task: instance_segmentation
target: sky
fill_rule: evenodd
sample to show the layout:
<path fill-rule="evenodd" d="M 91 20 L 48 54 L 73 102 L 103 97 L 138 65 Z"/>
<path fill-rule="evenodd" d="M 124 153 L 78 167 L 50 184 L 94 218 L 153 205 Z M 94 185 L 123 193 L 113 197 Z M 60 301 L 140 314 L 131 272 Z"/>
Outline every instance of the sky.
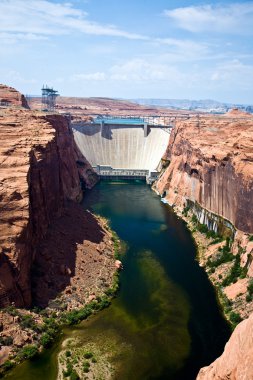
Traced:
<path fill-rule="evenodd" d="M 54 87 L 62 96 L 97 96 L 123 98 L 211 99 L 225 102 L 253 104 L 253 1 L 225 1 L 121 0 L 0 0 L 0 82 L 14 87 L 25 94 L 39 94 L 43 84 Z"/>

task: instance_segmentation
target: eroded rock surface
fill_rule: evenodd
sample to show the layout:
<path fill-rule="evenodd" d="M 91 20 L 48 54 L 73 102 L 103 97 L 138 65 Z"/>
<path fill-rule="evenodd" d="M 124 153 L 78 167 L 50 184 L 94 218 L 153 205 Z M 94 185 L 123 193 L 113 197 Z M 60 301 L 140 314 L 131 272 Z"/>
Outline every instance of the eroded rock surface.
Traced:
<path fill-rule="evenodd" d="M 238 229 L 247 233 L 253 233 L 253 214 L 252 210 L 253 190 L 253 120 L 252 116 L 234 111 L 225 116 L 207 116 L 193 117 L 188 120 L 178 122 L 171 136 L 167 152 L 164 158 L 170 161 L 169 166 L 159 180 L 156 187 L 160 194 L 164 194 L 170 204 L 184 207 L 187 199 L 197 203 L 204 208 L 228 220 Z"/>
<path fill-rule="evenodd" d="M 78 154 L 67 119 L 59 115 L 48 115 L 36 112 L 6 108 L 0 113 L 0 136 L 1 140 L 0 155 L 0 210 L 1 214 L 0 231 L 0 306 L 6 306 L 13 302 L 18 307 L 29 306 L 31 302 L 30 270 L 35 254 L 35 246 L 45 235 L 49 224 L 63 213 L 65 201 L 68 199 L 74 201 L 80 201 L 82 197 L 78 168 L 78 164 L 88 187 L 96 182 L 96 176 L 85 159 Z"/>
<path fill-rule="evenodd" d="M 25 97 L 19 92 L 15 89 L 11 87 L 1 84 L 0 85 L 0 106 L 20 106 L 25 108 L 29 108 L 28 104 Z"/>
<path fill-rule="evenodd" d="M 253 379 L 253 360 L 252 362 L 253 354 L 253 313 L 248 319 L 243 321 L 237 326 L 225 347 L 224 353 L 214 362 L 210 366 L 202 368 L 198 375 L 197 380 L 249 380 Z"/>

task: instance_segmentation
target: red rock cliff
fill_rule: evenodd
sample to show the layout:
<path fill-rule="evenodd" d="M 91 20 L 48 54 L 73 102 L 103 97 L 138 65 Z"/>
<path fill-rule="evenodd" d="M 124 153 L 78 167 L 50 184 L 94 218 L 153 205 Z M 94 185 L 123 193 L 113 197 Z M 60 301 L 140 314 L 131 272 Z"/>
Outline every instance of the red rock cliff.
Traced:
<path fill-rule="evenodd" d="M 19 110 L 8 108 L 0 112 L 0 136 L 1 140 L 0 155 L 0 211 L 1 215 L 0 224 L 0 306 L 5 306 L 13 302 L 18 306 L 29 306 L 31 301 L 30 270 L 35 253 L 36 244 L 45 236 L 49 223 L 63 212 L 65 199 L 79 201 L 82 195 L 77 164 L 85 182 L 89 188 L 97 181 L 96 177 L 87 161 L 77 152 L 68 122 L 64 117 L 57 115 L 47 115 L 26 110 Z"/>
<path fill-rule="evenodd" d="M 251 115 L 243 114 L 235 110 L 224 116 L 206 116 L 194 117 L 177 123 L 172 133 L 167 151 L 164 158 L 168 166 L 164 171 L 156 185 L 156 189 L 171 205 L 175 205 L 177 210 L 182 211 L 186 205 L 197 206 L 193 211 L 200 210 L 198 217 L 207 214 L 221 217 L 228 222 L 235 233 L 232 251 L 240 254 L 241 266 L 247 269 L 247 277 L 243 279 L 236 279 L 230 286 L 222 287 L 231 302 L 232 297 L 228 293 L 235 293 L 239 296 L 231 304 L 234 310 L 244 318 L 248 316 L 252 310 L 252 302 L 245 300 L 245 294 L 248 282 L 253 272 L 252 256 L 253 252 L 253 245 L 249 237 L 253 232 L 253 119 Z M 252 352 L 252 340 L 253 314 L 250 318 L 240 323 L 227 344 L 223 355 L 208 367 L 203 368 L 198 375 L 197 380 L 226 380 L 253 379 Z M 223 280 L 226 276 L 228 270 L 225 263 L 215 270 Z M 207 243 L 207 258 L 211 255 L 212 247 L 215 254 L 215 245 L 208 247 Z M 219 282 L 218 277 L 209 273 L 210 277 L 214 283 Z M 200 223 L 206 223 L 207 219 L 203 217 Z"/>
<path fill-rule="evenodd" d="M 253 314 L 248 319 L 242 322 L 237 326 L 225 348 L 224 353 L 213 363 L 210 366 L 202 368 L 196 380 L 226 380 L 224 379 L 233 380 L 249 380 L 253 379 L 253 363 L 252 359 L 253 355 Z"/>
<path fill-rule="evenodd" d="M 253 118 L 245 114 L 243 115 L 234 112 L 225 116 L 209 116 L 193 117 L 188 120 L 178 122 L 172 133 L 165 158 L 171 162 L 159 180 L 156 187 L 160 194 L 164 194 L 169 203 L 183 208 L 188 200 L 196 202 L 204 208 L 228 220 L 238 229 L 248 233 L 253 233 L 253 210 L 252 206 L 253 194 Z"/>
<path fill-rule="evenodd" d="M 28 104 L 25 97 L 19 92 L 13 88 L 2 84 L 0 84 L 0 106 L 11 106 L 9 105 L 20 106 L 25 108 L 29 108 Z"/>

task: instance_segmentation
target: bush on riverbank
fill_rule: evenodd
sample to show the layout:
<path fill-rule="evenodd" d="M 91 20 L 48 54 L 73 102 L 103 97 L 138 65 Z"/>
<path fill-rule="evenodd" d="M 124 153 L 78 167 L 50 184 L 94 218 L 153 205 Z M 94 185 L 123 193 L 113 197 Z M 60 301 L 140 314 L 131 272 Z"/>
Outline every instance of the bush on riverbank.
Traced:
<path fill-rule="evenodd" d="M 252 278 L 249 282 L 248 286 L 247 287 L 248 294 L 246 296 L 246 300 L 247 302 L 251 302 L 253 297 L 253 280 Z"/>
<path fill-rule="evenodd" d="M 26 345 L 28 346 L 24 346 L 18 354 L 18 358 L 21 360 L 27 359 L 31 359 L 38 355 L 39 352 L 38 347 L 39 346 L 33 345 Z"/>
<path fill-rule="evenodd" d="M 111 286 L 103 295 L 99 296 L 94 300 L 85 305 L 80 309 L 65 311 L 62 309 L 56 312 L 49 308 L 43 309 L 35 308 L 30 312 L 10 306 L 5 309 L 5 312 L 13 317 L 17 317 L 16 321 L 20 326 L 22 330 L 32 330 L 37 333 L 33 338 L 36 343 L 25 346 L 16 354 L 12 361 L 7 361 L 0 367 L 0 378 L 8 370 L 20 362 L 27 359 L 31 359 L 37 355 L 42 349 L 50 347 L 54 342 L 59 333 L 61 327 L 65 325 L 72 325 L 77 324 L 86 319 L 91 315 L 96 313 L 107 307 L 111 304 L 111 300 L 115 295 L 119 288 L 119 272 L 115 269 Z M 111 234 L 113 243 L 115 259 L 120 259 L 122 250 L 121 242 L 117 235 L 107 224 L 105 227 Z M 12 337 L 4 337 L 2 340 L 2 344 L 7 345 L 12 345 L 13 341 Z M 75 371 L 70 371 L 69 376 L 71 380 L 77 380 L 80 378 Z M 96 362 L 96 358 L 92 358 L 92 362 Z"/>
<path fill-rule="evenodd" d="M 233 265 L 229 273 L 222 282 L 222 286 L 226 287 L 232 283 L 235 283 L 238 279 L 239 278 L 245 278 L 247 273 L 247 269 L 240 266 L 240 256 L 238 253 L 235 257 L 235 260 Z"/>
<path fill-rule="evenodd" d="M 226 245 L 218 248 L 219 254 L 213 259 L 212 259 L 209 257 L 206 264 L 211 268 L 215 268 L 224 263 L 226 263 L 234 260 L 235 258 L 235 256 L 231 253 L 230 248 L 230 241 L 227 237 L 226 241 Z"/>

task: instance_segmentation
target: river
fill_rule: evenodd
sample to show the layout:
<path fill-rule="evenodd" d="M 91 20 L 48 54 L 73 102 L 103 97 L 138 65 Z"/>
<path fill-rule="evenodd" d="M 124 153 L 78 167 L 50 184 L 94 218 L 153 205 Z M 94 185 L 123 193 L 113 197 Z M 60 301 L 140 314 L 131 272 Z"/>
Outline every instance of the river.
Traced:
<path fill-rule="evenodd" d="M 109 182 L 103 181 L 92 190 L 86 192 L 83 206 L 110 220 L 111 227 L 126 244 L 127 248 L 122 260 L 124 267 L 120 277 L 120 291 L 110 307 L 78 325 L 64 330 L 63 335 L 55 345 L 35 360 L 26 362 L 14 369 L 7 378 L 11 380 L 55 380 L 57 375 L 57 356 L 62 349 L 62 343 L 71 338 L 72 345 L 76 351 L 82 353 L 84 348 L 96 353 L 98 372 L 96 378 L 101 380 L 108 376 L 118 380 L 156 380 L 160 379 L 177 380 L 193 380 L 201 367 L 209 364 L 222 353 L 224 346 L 230 335 L 230 329 L 223 317 L 213 288 L 204 270 L 198 264 L 195 258 L 196 250 L 193 239 L 184 222 L 177 217 L 169 207 L 161 202 L 159 197 L 143 182 Z"/>

